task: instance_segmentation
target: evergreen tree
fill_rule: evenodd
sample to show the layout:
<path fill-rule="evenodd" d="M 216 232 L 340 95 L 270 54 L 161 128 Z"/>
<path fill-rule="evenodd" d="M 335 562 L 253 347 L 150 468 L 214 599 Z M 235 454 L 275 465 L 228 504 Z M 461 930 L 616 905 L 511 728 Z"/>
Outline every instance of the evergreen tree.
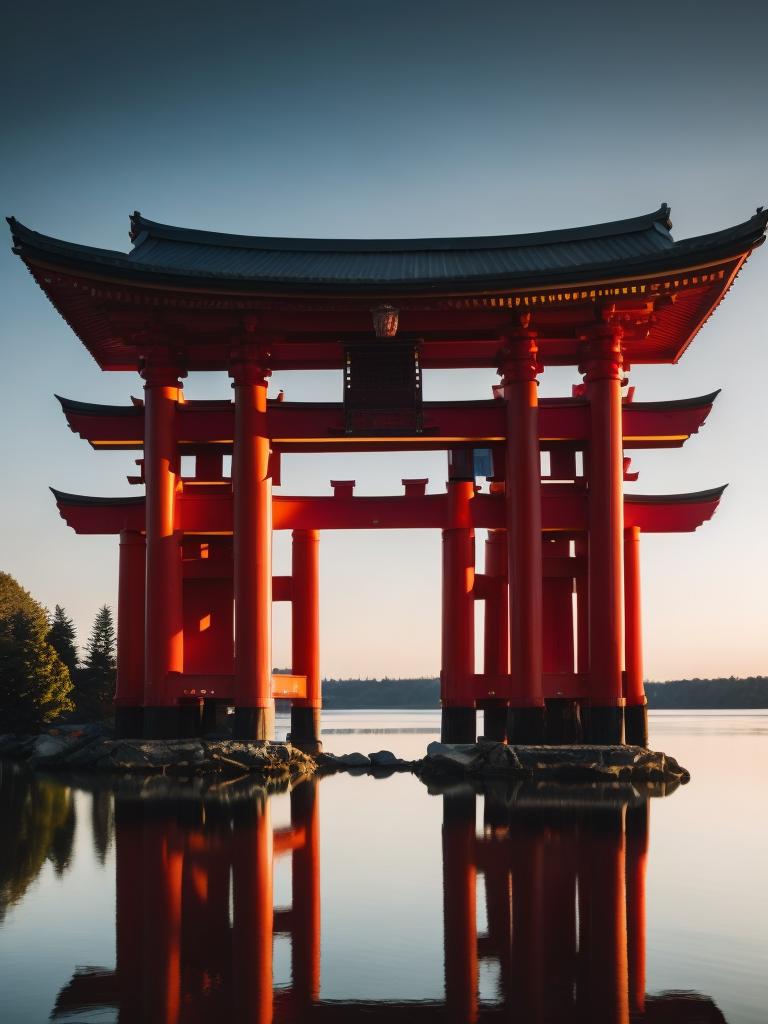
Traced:
<path fill-rule="evenodd" d="M 72 679 L 78 666 L 78 654 L 76 644 L 76 630 L 73 620 L 66 615 L 65 609 L 56 604 L 53 617 L 46 640 L 56 651 L 69 670 Z"/>
<path fill-rule="evenodd" d="M 75 691 L 73 695 L 79 717 L 90 720 L 96 720 L 112 717 L 116 683 L 116 637 L 111 609 L 106 605 L 101 607 L 97 613 L 86 647 L 86 655 L 83 667 L 76 672 Z"/>
<path fill-rule="evenodd" d="M 0 731 L 31 732 L 39 730 L 43 724 L 74 708 L 68 694 L 73 689 L 69 671 L 47 639 L 49 628 L 48 616 L 45 609 L 7 573 L 0 572 Z"/>

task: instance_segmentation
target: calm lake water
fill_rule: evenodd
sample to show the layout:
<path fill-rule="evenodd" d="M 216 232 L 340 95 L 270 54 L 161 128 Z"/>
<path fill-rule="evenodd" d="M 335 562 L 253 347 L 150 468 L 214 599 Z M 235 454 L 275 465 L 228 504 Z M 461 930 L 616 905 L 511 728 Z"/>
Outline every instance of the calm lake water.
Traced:
<path fill-rule="evenodd" d="M 690 784 L 666 795 L 631 788 L 502 783 L 477 793 L 465 784 L 434 793 L 410 773 L 381 778 L 340 774 L 268 793 L 248 779 L 216 784 L 177 780 L 129 781 L 98 789 L 92 776 L 33 776 L 5 761 L 0 782 L 0 1022 L 7 1024 L 77 1021 L 165 1024 L 384 1021 L 514 1021 L 523 1024 L 598 1024 L 623 1021 L 764 1023 L 768 1018 L 768 713 L 652 713 L 651 746 L 672 753 L 693 775 Z M 440 731 L 437 712 L 325 712 L 325 748 L 336 753 L 389 749 L 406 758 L 419 757 Z"/>

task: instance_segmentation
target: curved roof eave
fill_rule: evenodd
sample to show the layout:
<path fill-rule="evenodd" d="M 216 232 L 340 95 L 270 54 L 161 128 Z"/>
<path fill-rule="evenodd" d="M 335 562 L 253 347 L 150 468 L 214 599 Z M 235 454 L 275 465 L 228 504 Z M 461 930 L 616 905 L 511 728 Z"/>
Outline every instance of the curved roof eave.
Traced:
<path fill-rule="evenodd" d="M 484 273 L 442 277 L 360 278 L 327 277 L 308 275 L 250 275 L 140 262 L 123 253 L 77 245 L 41 235 L 8 218 L 13 233 L 16 253 L 31 261 L 103 278 L 129 280 L 148 285 L 222 291 L 313 294 L 318 290 L 331 294 L 428 293 L 505 289 L 586 283 L 609 274 L 613 278 L 624 278 L 649 273 L 662 273 L 745 255 L 764 241 L 768 211 L 759 211 L 747 221 L 722 231 L 681 241 L 655 252 L 623 258 L 553 267 L 542 270 L 507 270 L 493 274 Z M 616 224 L 632 224 L 642 220 L 647 228 L 648 217 Z M 453 239 L 454 243 L 479 240 Z M 534 236 L 498 236 L 505 238 Z"/>

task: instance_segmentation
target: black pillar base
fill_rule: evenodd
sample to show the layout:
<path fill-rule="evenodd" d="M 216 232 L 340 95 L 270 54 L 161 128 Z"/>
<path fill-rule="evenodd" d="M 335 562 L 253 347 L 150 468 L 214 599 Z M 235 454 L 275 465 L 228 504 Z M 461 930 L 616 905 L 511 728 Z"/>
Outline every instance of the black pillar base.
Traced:
<path fill-rule="evenodd" d="M 273 710 L 269 708 L 235 707 L 233 739 L 242 742 L 248 742 L 266 744 L 273 738 L 274 730 L 274 721 Z"/>
<path fill-rule="evenodd" d="M 545 702 L 546 706 L 545 737 L 544 742 L 549 745 L 568 745 L 579 744 L 583 742 L 582 726 L 579 703 L 569 698 L 547 698 Z"/>
<path fill-rule="evenodd" d="M 179 739 L 179 716 L 180 708 L 176 706 L 152 706 L 144 709 L 144 739 Z"/>
<path fill-rule="evenodd" d="M 321 709 L 308 707 L 297 707 L 291 706 L 291 724 L 290 741 L 292 745 L 297 747 L 307 753 L 322 753 L 322 745 L 320 739 Z"/>
<path fill-rule="evenodd" d="M 507 732 L 507 707 L 495 707 L 484 709 L 484 739 L 502 742 L 506 742 Z"/>
<path fill-rule="evenodd" d="M 545 702 L 546 709 L 544 739 L 546 745 L 561 745 L 565 743 L 565 724 L 564 719 L 568 702 L 565 698 L 547 698 Z"/>
<path fill-rule="evenodd" d="M 647 705 L 631 705 L 624 708 L 625 742 L 629 745 L 635 745 L 646 748 L 648 747 Z"/>
<path fill-rule="evenodd" d="M 204 698 L 200 726 L 200 732 L 202 737 L 210 734 L 219 732 L 217 717 L 217 713 L 218 705 L 214 698 Z M 227 708 L 222 706 L 225 713 Z"/>
<path fill-rule="evenodd" d="M 620 745 L 624 743 L 624 708 L 613 706 L 599 706 L 591 705 L 589 712 L 589 742 L 598 745 Z"/>
<path fill-rule="evenodd" d="M 512 707 L 508 708 L 507 731 L 507 740 L 508 744 L 533 745 L 542 745 L 545 741 L 546 707 Z"/>
<path fill-rule="evenodd" d="M 441 742 L 453 744 L 460 743 L 468 743 L 472 744 L 476 742 L 476 712 L 474 708 L 462 707 L 443 707 L 441 714 Z"/>
<path fill-rule="evenodd" d="M 179 723 L 178 738 L 183 739 L 196 738 L 201 735 L 201 727 L 202 709 L 199 703 L 191 705 L 181 705 L 179 708 Z"/>
<path fill-rule="evenodd" d="M 140 706 L 118 706 L 115 710 L 115 739 L 139 739 L 143 737 L 144 719 L 144 708 Z"/>

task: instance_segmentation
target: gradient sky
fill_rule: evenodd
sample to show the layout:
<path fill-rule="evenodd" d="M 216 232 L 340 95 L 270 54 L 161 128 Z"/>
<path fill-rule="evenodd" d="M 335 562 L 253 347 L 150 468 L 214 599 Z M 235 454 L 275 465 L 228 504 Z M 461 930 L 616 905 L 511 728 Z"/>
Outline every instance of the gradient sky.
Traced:
<path fill-rule="evenodd" d="M 84 244 L 128 250 L 128 214 L 136 209 L 155 221 L 203 229 L 267 235 L 365 238 L 496 234 L 555 229 L 641 215 L 669 202 L 678 239 L 743 222 L 768 200 L 766 0 L 580 3 L 425 0 L 285 0 L 279 3 L 173 0 L 7 3 L 2 64 L 3 209 L 37 231 Z M 678 492 L 730 483 L 717 516 L 693 535 L 644 537 L 643 554 L 646 677 L 768 674 L 768 541 L 766 294 L 768 251 L 757 250 L 722 304 L 677 367 L 639 367 L 630 374 L 638 400 L 683 398 L 723 389 L 705 428 L 681 450 L 635 453 L 638 493 Z M 48 485 L 74 492 L 107 495 L 137 493 L 124 480 L 133 467 L 131 453 L 96 452 L 69 431 L 53 395 L 123 404 L 142 387 L 136 374 L 103 374 L 13 256 L 8 235 L 0 251 L 2 335 L 0 565 L 49 607 L 59 602 L 75 619 L 83 642 L 99 604 L 116 604 L 117 538 L 78 537 L 59 519 Z M 328 676 L 433 675 L 439 670 L 440 538 L 435 532 L 328 533 L 321 538 L 322 670 Z M 331 477 L 356 478 L 358 494 L 399 493 L 402 476 L 429 476 L 431 492 L 444 488 L 445 454 L 287 456 L 281 493 L 329 493 Z M 489 397 L 494 373 L 426 372 L 427 399 Z M 269 394 L 284 388 L 287 399 L 341 399 L 341 373 L 274 374 Z M 186 379 L 187 398 L 230 397 L 225 375 L 195 374 Z M 275 611 L 275 665 L 289 665 L 288 607 Z M 569 394 L 576 369 L 546 370 L 541 395 Z M 289 572 L 289 537 L 275 537 L 275 573 Z"/>

